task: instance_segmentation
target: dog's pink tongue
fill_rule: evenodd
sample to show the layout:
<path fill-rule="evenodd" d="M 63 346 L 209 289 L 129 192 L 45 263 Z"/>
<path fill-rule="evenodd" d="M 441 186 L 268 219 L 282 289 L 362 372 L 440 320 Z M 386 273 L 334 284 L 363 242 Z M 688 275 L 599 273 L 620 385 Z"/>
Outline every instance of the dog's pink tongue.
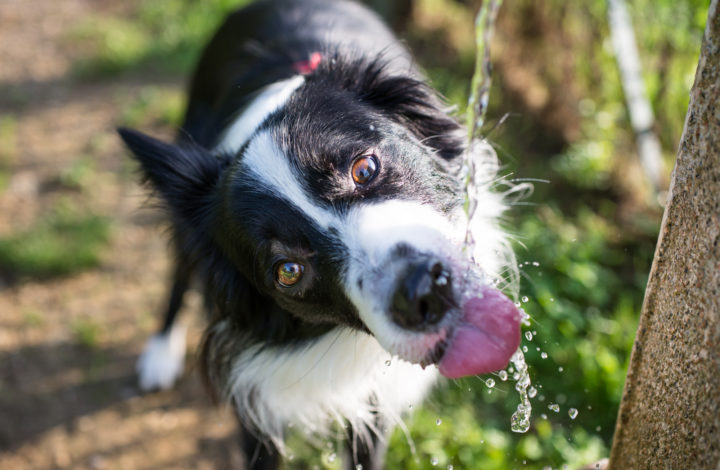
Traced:
<path fill-rule="evenodd" d="M 456 378 L 495 371 L 505 367 L 520 344 L 520 313 L 511 300 L 495 289 L 486 288 L 480 297 L 470 299 L 463 307 L 463 317 L 453 333 L 439 366 L 440 373 L 449 378 Z"/>

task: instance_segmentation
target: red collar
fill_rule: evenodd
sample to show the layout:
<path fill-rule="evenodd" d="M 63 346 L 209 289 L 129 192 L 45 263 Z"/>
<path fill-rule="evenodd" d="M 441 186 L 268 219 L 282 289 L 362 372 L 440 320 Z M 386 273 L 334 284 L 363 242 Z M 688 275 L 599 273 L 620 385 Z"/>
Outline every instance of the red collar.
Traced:
<path fill-rule="evenodd" d="M 296 62 L 292 64 L 293 69 L 298 73 L 302 75 L 307 75 L 311 73 L 316 70 L 322 60 L 322 55 L 318 52 L 313 52 L 310 56 L 309 60 Z"/>

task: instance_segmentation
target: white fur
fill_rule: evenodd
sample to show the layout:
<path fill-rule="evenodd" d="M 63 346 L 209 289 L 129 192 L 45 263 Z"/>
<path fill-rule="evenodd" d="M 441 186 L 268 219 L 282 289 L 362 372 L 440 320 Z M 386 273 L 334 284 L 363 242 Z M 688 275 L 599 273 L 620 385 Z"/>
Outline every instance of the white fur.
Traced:
<path fill-rule="evenodd" d="M 139 375 L 139 385 L 142 390 L 147 391 L 158 389 L 170 389 L 178 377 L 182 374 L 184 366 L 186 328 L 178 323 L 168 333 L 155 335 L 149 339 L 137 363 L 136 369 Z"/>
<path fill-rule="evenodd" d="M 298 75 L 266 86 L 236 118 L 224 132 L 216 149 L 227 153 L 234 154 L 243 146 L 268 116 L 283 106 L 294 92 L 305 82 L 305 77 Z"/>
<path fill-rule="evenodd" d="M 289 158 L 280 149 L 273 139 L 269 131 L 259 133 L 254 136 L 245 152 L 241 164 L 248 172 L 252 173 L 267 190 L 284 199 L 290 204 L 309 217 L 322 228 L 327 228 L 331 226 L 338 226 L 340 221 L 335 214 L 313 203 L 306 190 L 301 185 L 298 177 L 294 175 L 289 163 Z"/>
<path fill-rule="evenodd" d="M 282 449 L 282 436 L 286 426 L 292 425 L 311 434 L 326 435 L 334 422 L 342 424 L 346 418 L 359 432 L 368 427 L 373 430 L 375 422 L 374 413 L 378 413 L 392 424 L 400 424 L 400 417 L 411 405 L 420 403 L 438 375 L 434 367 L 423 368 L 392 356 L 382 348 L 372 336 L 346 328 L 339 327 L 325 335 L 306 344 L 286 347 L 265 347 L 255 346 L 246 350 L 235 360 L 227 393 L 233 399 L 242 418 L 253 425 Z M 372 396 L 376 403 L 369 403 Z"/>

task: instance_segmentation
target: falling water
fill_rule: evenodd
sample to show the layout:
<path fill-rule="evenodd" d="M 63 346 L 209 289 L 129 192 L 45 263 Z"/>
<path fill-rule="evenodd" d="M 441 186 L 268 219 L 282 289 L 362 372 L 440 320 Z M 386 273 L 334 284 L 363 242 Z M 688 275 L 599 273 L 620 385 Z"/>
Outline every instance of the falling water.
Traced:
<path fill-rule="evenodd" d="M 465 249 L 467 253 L 473 254 L 475 242 L 470 229 L 470 223 L 477 207 L 476 172 L 476 163 L 472 156 L 476 154 L 472 150 L 475 145 L 484 140 L 481 133 L 488 105 L 492 69 L 490 57 L 490 44 L 493 33 L 495 19 L 502 0 L 484 0 L 476 17 L 475 26 L 476 50 L 476 61 L 468 105 L 468 132 L 469 150 L 466 154 L 463 167 L 463 171 L 466 194 L 464 207 L 468 223 L 465 236 Z M 528 387 L 530 387 L 530 380 L 522 349 L 518 349 L 510 359 L 516 372 L 512 375 L 516 381 L 515 388 L 520 396 L 520 402 L 517 407 L 517 411 L 511 416 L 511 431 L 523 433 L 529 429 L 530 423 L 531 405 L 528 395 Z M 506 373 L 501 376 L 501 380 L 505 380 L 507 372 L 501 371 Z"/>

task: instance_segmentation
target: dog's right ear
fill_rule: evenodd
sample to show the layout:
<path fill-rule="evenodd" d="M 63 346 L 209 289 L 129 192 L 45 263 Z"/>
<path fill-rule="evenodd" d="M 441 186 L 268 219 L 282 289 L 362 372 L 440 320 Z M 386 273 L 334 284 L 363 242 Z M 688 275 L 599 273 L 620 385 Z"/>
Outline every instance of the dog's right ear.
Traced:
<path fill-rule="evenodd" d="M 166 143 L 131 129 L 119 128 L 118 133 L 135 157 L 140 162 L 144 178 L 148 182 L 158 191 L 173 213 L 192 223 L 204 215 L 211 206 L 219 178 L 223 169 L 228 164 L 229 158 L 216 156 L 200 146 L 190 143 L 179 146 Z"/>

